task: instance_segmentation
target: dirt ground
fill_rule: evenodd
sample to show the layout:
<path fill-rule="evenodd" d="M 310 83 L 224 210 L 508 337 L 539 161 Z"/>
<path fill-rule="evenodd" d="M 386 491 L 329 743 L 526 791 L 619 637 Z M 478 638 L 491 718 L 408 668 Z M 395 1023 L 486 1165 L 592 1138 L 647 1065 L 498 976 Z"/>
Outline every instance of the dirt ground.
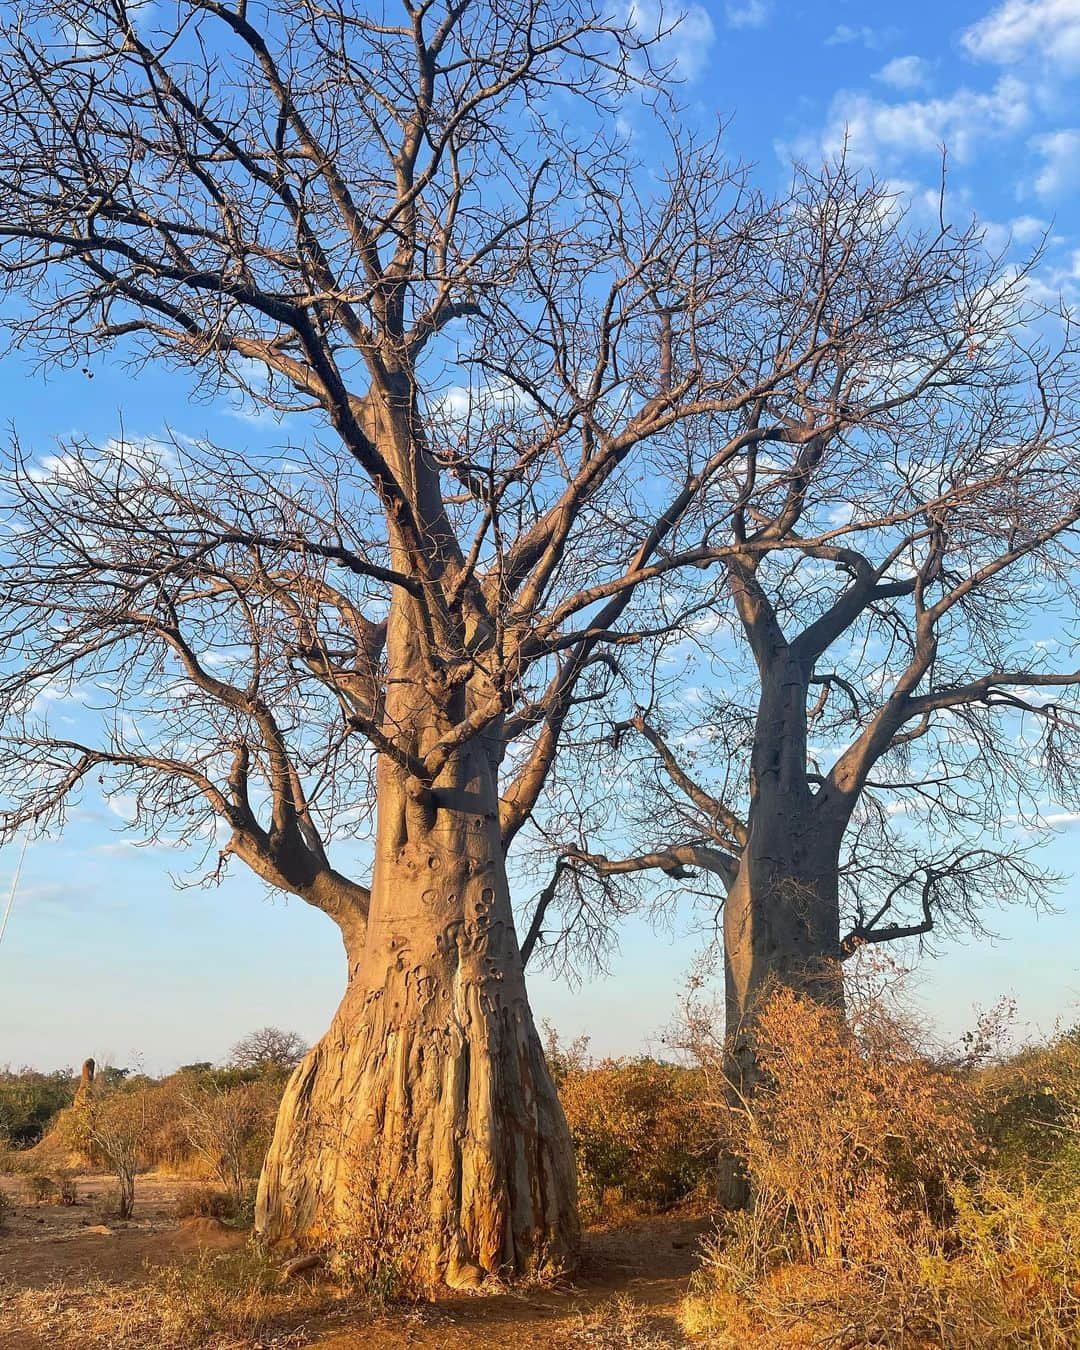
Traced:
<path fill-rule="evenodd" d="M 675 1316 L 693 1266 L 696 1239 L 706 1226 L 704 1220 L 682 1217 L 643 1221 L 587 1234 L 582 1267 L 573 1283 L 563 1288 L 489 1295 L 447 1296 L 439 1301 L 377 1318 L 345 1310 L 320 1315 L 260 1344 L 266 1347 L 308 1345 L 323 1350 L 398 1350 L 407 1347 L 537 1350 L 541 1347 L 595 1346 L 599 1350 L 656 1350 L 684 1345 Z M 181 1265 L 196 1259 L 201 1250 L 243 1246 L 245 1234 L 202 1221 L 179 1222 L 173 1215 L 175 1193 L 190 1182 L 155 1174 L 138 1178 L 134 1219 L 124 1225 L 104 1215 L 104 1201 L 112 1183 L 108 1177 L 80 1177 L 76 1206 L 29 1203 L 21 1177 L 0 1177 L 0 1186 L 15 1203 L 0 1237 L 0 1350 L 38 1350 L 39 1341 L 13 1325 L 10 1311 L 20 1290 L 46 1290 L 60 1282 L 77 1285 L 95 1278 L 111 1283 L 137 1285 L 153 1265 Z M 594 1326 L 596 1308 L 609 1309 L 613 1325 L 621 1322 L 616 1300 L 632 1300 L 634 1330 L 620 1330 L 618 1325 Z M 44 1350 L 65 1350 L 55 1338 Z"/>

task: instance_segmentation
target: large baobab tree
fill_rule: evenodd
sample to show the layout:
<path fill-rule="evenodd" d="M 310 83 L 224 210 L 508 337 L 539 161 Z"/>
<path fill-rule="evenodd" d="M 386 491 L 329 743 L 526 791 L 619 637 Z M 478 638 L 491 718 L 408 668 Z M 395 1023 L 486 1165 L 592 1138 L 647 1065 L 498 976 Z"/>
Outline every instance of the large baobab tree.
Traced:
<path fill-rule="evenodd" d="M 722 929 L 729 1073 L 743 1093 L 754 1087 L 753 1027 L 765 993 L 780 984 L 842 1006 L 842 963 L 864 945 L 983 928 L 981 913 L 995 905 L 1043 899 L 1049 878 L 1029 856 L 1046 799 L 1075 807 L 1080 789 L 1080 674 L 1075 649 L 1080 487 L 1080 383 L 1071 318 L 1028 303 L 1028 271 L 1003 271 L 989 282 L 966 249 L 954 251 L 949 287 L 907 285 L 895 203 L 872 190 L 837 203 L 813 192 L 776 226 L 772 257 L 784 299 L 759 324 L 768 337 L 746 377 L 753 382 L 787 344 L 801 314 L 830 325 L 888 292 L 898 301 L 873 341 L 854 328 L 784 408 L 769 394 L 743 414 L 747 428 L 761 418 L 813 423 L 819 429 L 787 447 L 756 448 L 725 467 L 712 536 L 726 547 L 717 564 L 718 592 L 707 613 L 672 629 L 680 644 L 654 667 L 652 688 L 615 728 L 614 753 L 638 763 L 639 796 L 637 829 L 622 832 L 620 853 L 602 843 L 605 812 L 594 808 L 575 845 L 565 847 L 543 899 L 577 914 L 602 912 L 604 891 L 651 872 L 715 895 Z M 666 674 L 695 647 L 703 654 L 692 675 L 694 701 Z"/>
<path fill-rule="evenodd" d="M 53 361 L 82 362 L 97 349 L 193 371 L 201 394 L 238 386 L 258 407 L 297 411 L 305 445 L 257 460 L 207 443 L 68 445 L 46 463 L 15 453 L 5 478 L 3 719 L 5 832 L 55 823 L 89 777 L 135 801 L 135 826 L 185 839 L 223 830 L 222 852 L 330 916 L 344 936 L 350 982 L 330 1030 L 300 1063 L 286 1092 L 259 1189 L 257 1228 L 269 1239 L 318 1244 L 334 1231 L 365 1166 L 429 1213 L 429 1271 L 455 1285 L 572 1257 L 578 1228 L 569 1140 L 532 1022 L 508 891 L 505 853 L 536 807 L 568 727 L 618 672 L 611 650 L 642 636 L 638 589 L 712 552 L 690 503 L 750 443 L 793 435 L 787 423 L 762 423 L 725 443 L 706 423 L 762 397 L 727 353 L 725 325 L 741 294 L 742 264 L 770 213 L 707 144 L 677 149 L 666 180 L 627 161 L 608 131 L 614 101 L 653 82 L 647 39 L 591 0 L 407 0 L 376 15 L 359 3 L 184 1 L 169 11 L 124 0 L 29 0 L 5 28 L 0 55 L 0 261 L 13 337 Z M 364 826 L 364 802 L 373 804 L 373 875 L 363 882 L 332 864 L 334 839 Z M 45 683 L 94 691 L 69 735 L 57 732 L 36 696 Z M 831 341 L 810 329 L 766 378 L 794 387 Z"/>

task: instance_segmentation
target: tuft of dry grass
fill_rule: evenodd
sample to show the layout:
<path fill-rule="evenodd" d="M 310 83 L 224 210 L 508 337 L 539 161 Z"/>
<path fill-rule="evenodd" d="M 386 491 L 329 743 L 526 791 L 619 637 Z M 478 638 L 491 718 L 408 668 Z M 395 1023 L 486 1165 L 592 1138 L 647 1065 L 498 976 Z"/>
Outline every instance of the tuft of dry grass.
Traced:
<path fill-rule="evenodd" d="M 673 1338 L 669 1333 L 656 1328 L 654 1314 L 627 1294 L 617 1294 L 586 1314 L 581 1314 L 569 1333 L 569 1345 L 589 1350 L 677 1350 L 687 1344 L 683 1337 Z"/>

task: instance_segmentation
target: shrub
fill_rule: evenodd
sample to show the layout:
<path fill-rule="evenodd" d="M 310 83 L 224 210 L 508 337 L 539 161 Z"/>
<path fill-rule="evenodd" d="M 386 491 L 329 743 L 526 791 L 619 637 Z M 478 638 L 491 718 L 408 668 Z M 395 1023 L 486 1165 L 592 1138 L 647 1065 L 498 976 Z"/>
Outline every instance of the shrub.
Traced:
<path fill-rule="evenodd" d="M 653 1213 L 678 1203 L 706 1183 L 716 1163 L 716 1140 L 705 1127 L 702 1098 L 703 1078 L 692 1070 L 648 1058 L 588 1061 L 583 1041 L 564 1051 L 553 1039 L 548 1052 L 575 1147 L 579 1180 L 579 1196 L 584 1218 L 594 1220 L 613 1207 Z"/>
<path fill-rule="evenodd" d="M 75 1173 L 69 1170 L 62 1170 L 55 1174 L 55 1180 L 60 1203 L 66 1206 L 75 1206 L 78 1202 L 77 1179 Z"/>
<path fill-rule="evenodd" d="M 60 1070 L 50 1073 L 43 1073 L 25 1068 L 16 1073 L 9 1069 L 0 1071 L 0 1137 L 18 1149 L 31 1147 L 41 1139 L 59 1112 L 72 1102 L 76 1083 L 69 1070 Z"/>
<path fill-rule="evenodd" d="M 30 1173 L 24 1177 L 23 1184 L 27 1194 L 28 1202 L 35 1204 L 42 1204 L 51 1199 L 56 1193 L 57 1187 L 55 1182 L 51 1176 L 41 1173 Z"/>
<path fill-rule="evenodd" d="M 857 1261 L 911 1239 L 927 1223 L 942 1219 L 948 1181 L 969 1168 L 977 1147 L 969 1095 L 962 1077 L 936 1068 L 919 1054 L 886 1016 L 864 1022 L 860 1039 L 830 1010 L 781 989 L 762 1011 L 755 1049 L 765 1081 L 742 1120 L 741 1148 L 761 1222 L 781 1225 L 797 1259 L 824 1264 Z"/>
<path fill-rule="evenodd" d="M 270 1139 L 279 1098 L 276 1088 L 270 1081 L 260 1080 L 223 1088 L 211 1081 L 200 1081 L 183 1091 L 183 1129 L 190 1146 L 205 1162 L 217 1179 L 232 1195 L 235 1209 L 242 1202 L 247 1177 L 258 1170 Z"/>
<path fill-rule="evenodd" d="M 996 1168 L 1016 1185 L 1035 1184 L 1048 1195 L 1067 1197 L 1080 1189 L 1080 1029 L 1075 1029 L 1045 1046 L 1028 1048 L 982 1070 L 977 1077 L 981 1111 L 980 1128 L 994 1148 Z"/>
<path fill-rule="evenodd" d="M 0 1188 L 0 1231 L 4 1228 L 11 1211 L 12 1205 L 11 1199 L 5 1191 Z"/>
<path fill-rule="evenodd" d="M 177 1218 L 196 1217 L 206 1217 L 224 1220 L 232 1217 L 236 1210 L 235 1198 L 226 1191 L 205 1185 L 191 1185 L 179 1191 L 174 1201 L 174 1213 Z"/>
<path fill-rule="evenodd" d="M 134 1204 L 135 1177 L 140 1167 L 145 1165 L 147 1148 L 153 1133 L 155 1093 L 153 1087 L 125 1086 L 93 1098 L 86 1113 L 86 1127 L 93 1150 L 113 1172 L 118 1182 L 115 1200 L 117 1217 L 125 1220 L 131 1217 Z"/>
<path fill-rule="evenodd" d="M 380 1173 L 377 1145 L 347 1148 L 349 1187 L 342 1204 L 338 1206 L 328 1238 L 329 1271 L 343 1288 L 359 1295 L 368 1304 L 380 1308 L 395 1302 L 413 1301 L 432 1292 L 424 1263 L 432 1238 L 430 1217 L 419 1201 L 406 1176 L 387 1178 Z"/>
<path fill-rule="evenodd" d="M 1064 1204 L 1026 1182 L 1007 1183 L 992 1173 L 990 1153 L 975 1130 L 986 1117 L 974 1075 L 943 1068 L 918 1055 L 900 1024 L 880 1014 L 859 1019 L 857 1035 L 828 1010 L 780 991 L 762 1011 L 756 1049 L 766 1082 L 743 1113 L 740 1152 L 754 1191 L 754 1209 L 727 1217 L 709 1243 L 684 1308 L 684 1325 L 691 1334 L 707 1333 L 715 1346 L 778 1347 L 821 1345 L 935 1346 L 995 1350 L 1026 1346 L 1057 1350 L 1077 1345 L 1080 1332 L 1080 1205 L 1074 1192 Z"/>

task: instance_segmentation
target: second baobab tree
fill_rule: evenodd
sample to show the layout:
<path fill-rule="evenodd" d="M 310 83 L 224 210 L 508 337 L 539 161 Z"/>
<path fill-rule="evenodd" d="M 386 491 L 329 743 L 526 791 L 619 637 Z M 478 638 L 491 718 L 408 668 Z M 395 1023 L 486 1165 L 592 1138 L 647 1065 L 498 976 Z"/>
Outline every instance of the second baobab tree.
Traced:
<path fill-rule="evenodd" d="M 831 334 L 828 353 L 796 388 L 770 390 L 736 419 L 746 429 L 777 420 L 797 432 L 786 446 L 755 447 L 723 469 L 723 492 L 705 505 L 719 540 L 715 598 L 681 617 L 651 673 L 650 695 L 614 727 L 615 753 L 638 764 L 639 796 L 619 802 L 620 853 L 603 841 L 611 826 L 595 808 L 578 847 L 565 849 L 549 895 L 603 910 L 603 891 L 652 872 L 713 896 L 723 952 L 729 1076 L 744 1096 L 758 1079 L 752 1037 L 768 992 L 782 986 L 842 1008 L 844 961 L 869 944 L 986 932 L 986 910 L 1016 902 L 1045 903 L 1051 879 L 1031 858 L 1047 813 L 1076 809 L 1080 795 L 1080 718 L 1076 588 L 1080 518 L 1080 379 L 1071 314 L 1031 303 L 1030 269 L 1005 268 L 987 255 L 977 227 L 962 235 L 906 217 L 890 192 L 841 169 L 818 181 L 799 175 L 795 208 L 774 223 L 771 256 L 778 292 L 749 276 L 747 313 L 769 340 L 747 354 L 746 380 L 761 387 L 806 327 Z M 690 662 L 693 697 L 670 675 Z M 857 318 L 875 306 L 888 316 L 873 328 Z"/>

